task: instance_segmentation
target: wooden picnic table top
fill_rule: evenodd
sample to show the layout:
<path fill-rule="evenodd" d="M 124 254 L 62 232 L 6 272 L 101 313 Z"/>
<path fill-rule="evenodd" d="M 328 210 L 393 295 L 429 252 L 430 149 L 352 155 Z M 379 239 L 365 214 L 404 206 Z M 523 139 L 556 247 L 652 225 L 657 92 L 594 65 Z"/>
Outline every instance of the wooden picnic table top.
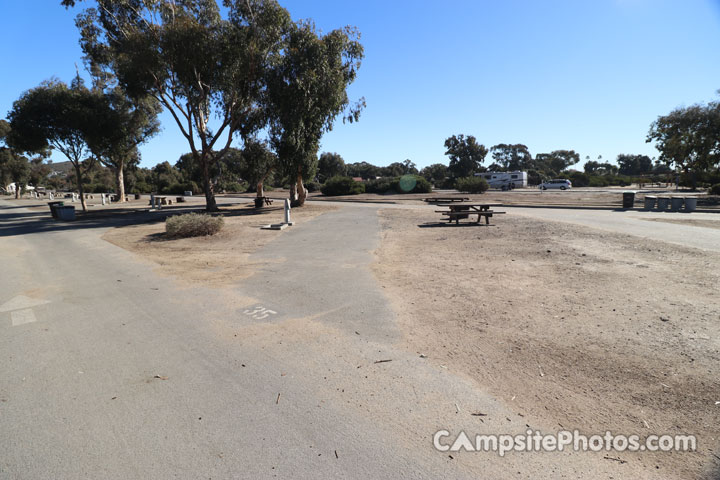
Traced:
<path fill-rule="evenodd" d="M 485 207 L 502 206 L 502 203 L 482 203 L 466 202 L 462 202 L 464 203 L 460 203 L 440 204 L 435 206 L 442 207 L 449 207 L 453 208 L 460 207 Z"/>
<path fill-rule="evenodd" d="M 423 199 L 423 200 L 427 202 L 448 201 L 462 201 L 469 200 L 469 197 L 428 197 Z"/>

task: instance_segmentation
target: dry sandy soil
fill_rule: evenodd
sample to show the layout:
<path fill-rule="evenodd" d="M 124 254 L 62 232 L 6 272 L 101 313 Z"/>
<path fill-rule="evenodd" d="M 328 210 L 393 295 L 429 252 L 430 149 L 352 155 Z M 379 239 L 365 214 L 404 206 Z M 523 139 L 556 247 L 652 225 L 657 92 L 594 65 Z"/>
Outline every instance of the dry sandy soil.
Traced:
<path fill-rule="evenodd" d="M 541 419 L 550 431 L 579 429 L 582 433 L 665 434 L 697 434 L 698 453 L 618 454 L 623 461 L 638 463 L 661 478 L 718 478 L 720 459 L 720 404 L 720 297 L 718 290 L 720 255 L 566 224 L 541 221 L 515 215 L 503 215 L 490 226 L 444 227 L 426 226 L 427 212 L 414 210 L 381 209 L 382 238 L 374 270 L 394 305 L 405 335 L 406 348 L 426 354 L 431 360 L 460 373 L 531 418 Z"/>
<path fill-rule="evenodd" d="M 283 222 L 283 207 L 267 207 L 257 212 L 250 205 L 239 205 L 223 209 L 225 224 L 221 232 L 213 236 L 178 239 L 165 239 L 165 222 L 126 226 L 115 228 L 104 234 L 103 239 L 132 252 L 156 264 L 158 273 L 188 284 L 199 282 L 213 286 L 221 286 L 237 284 L 238 280 L 250 276 L 254 271 L 254 265 L 248 261 L 249 254 L 266 244 L 284 231 L 260 230 L 261 225 Z M 336 208 L 326 205 L 308 204 L 301 209 L 292 210 L 292 220 L 306 220 Z"/>

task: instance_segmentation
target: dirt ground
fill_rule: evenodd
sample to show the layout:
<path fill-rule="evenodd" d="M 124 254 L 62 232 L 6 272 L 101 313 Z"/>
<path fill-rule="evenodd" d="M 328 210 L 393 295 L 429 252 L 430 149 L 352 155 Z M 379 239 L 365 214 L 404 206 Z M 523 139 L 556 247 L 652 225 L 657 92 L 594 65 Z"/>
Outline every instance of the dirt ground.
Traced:
<path fill-rule="evenodd" d="M 394 305 L 405 336 L 406 348 L 469 378 L 528 417 L 542 420 L 548 430 L 577 429 L 589 435 L 609 431 L 618 434 L 697 434 L 698 453 L 624 453 L 616 455 L 624 461 L 637 462 L 660 478 L 717 478 L 720 467 L 720 377 L 720 297 L 718 290 L 720 255 L 658 242 L 650 244 L 634 237 L 603 232 L 569 224 L 539 221 L 517 215 L 503 215 L 490 226 L 446 227 L 426 226 L 427 212 L 407 209 L 380 210 L 383 231 L 374 271 Z"/>
<path fill-rule="evenodd" d="M 283 222 L 284 215 L 282 207 L 267 207 L 257 212 L 250 205 L 238 205 L 222 209 L 226 224 L 218 234 L 211 236 L 180 239 L 166 239 L 164 235 L 165 229 L 164 221 L 155 223 L 125 226 L 112 229 L 103 235 L 103 239 L 132 252 L 156 264 L 158 273 L 173 278 L 182 283 L 193 284 L 200 282 L 206 285 L 218 287 L 234 284 L 252 274 L 255 266 L 247 260 L 250 254 L 285 231 L 261 230 L 262 225 Z M 336 208 L 326 205 L 308 204 L 300 209 L 294 209 L 291 214 L 292 220 L 304 221 Z"/>

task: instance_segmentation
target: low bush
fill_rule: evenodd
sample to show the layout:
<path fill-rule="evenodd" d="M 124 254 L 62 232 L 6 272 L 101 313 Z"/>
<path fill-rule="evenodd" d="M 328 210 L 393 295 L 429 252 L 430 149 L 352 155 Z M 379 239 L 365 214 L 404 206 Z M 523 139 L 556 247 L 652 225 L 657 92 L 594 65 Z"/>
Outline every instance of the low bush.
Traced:
<path fill-rule="evenodd" d="M 166 236 L 174 238 L 183 238 L 201 236 L 213 235 L 220 231 L 224 224 L 224 219 L 219 216 L 213 216 L 206 214 L 189 213 L 170 217 L 166 221 Z"/>
<path fill-rule="evenodd" d="M 225 185 L 224 191 L 230 193 L 242 193 L 247 191 L 249 186 L 246 182 L 238 183 L 240 182 L 231 182 Z"/>
<path fill-rule="evenodd" d="M 336 176 L 327 180 L 321 188 L 322 193 L 327 196 L 355 195 L 360 194 L 365 192 L 365 185 L 359 182 L 354 181 L 351 177 L 346 177 Z"/>
<path fill-rule="evenodd" d="M 386 177 L 369 181 L 366 185 L 366 193 L 386 194 L 399 193 L 430 193 L 432 190 L 432 184 L 424 177 L 417 175 L 405 175 L 401 177 Z"/>
<path fill-rule="evenodd" d="M 488 190 L 489 186 L 487 181 L 481 177 L 468 177 L 457 179 L 456 184 L 456 189 L 461 192 L 472 193 L 483 193 Z"/>
<path fill-rule="evenodd" d="M 365 184 L 367 193 L 385 194 L 390 193 L 396 193 L 393 189 L 393 178 L 389 177 L 385 177 L 369 181 Z"/>
<path fill-rule="evenodd" d="M 320 191 L 320 190 L 322 186 L 319 182 L 311 181 L 309 182 L 304 183 L 304 184 L 307 189 L 309 193 Z"/>
<path fill-rule="evenodd" d="M 393 179 L 393 189 L 399 193 L 428 193 L 432 192 L 432 186 L 430 182 L 422 176 L 416 175 L 404 175 L 404 176 Z"/>
<path fill-rule="evenodd" d="M 720 183 L 713 185 L 709 188 L 709 194 L 714 195 L 720 195 Z"/>

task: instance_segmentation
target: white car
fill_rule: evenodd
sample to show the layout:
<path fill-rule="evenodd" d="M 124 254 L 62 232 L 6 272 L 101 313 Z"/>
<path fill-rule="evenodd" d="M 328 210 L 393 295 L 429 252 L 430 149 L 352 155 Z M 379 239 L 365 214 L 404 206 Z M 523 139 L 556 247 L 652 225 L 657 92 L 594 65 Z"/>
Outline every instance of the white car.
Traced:
<path fill-rule="evenodd" d="M 572 188 L 572 184 L 570 180 L 564 179 L 554 179 L 541 183 L 538 188 L 542 190 L 551 189 L 559 189 L 564 190 Z"/>

